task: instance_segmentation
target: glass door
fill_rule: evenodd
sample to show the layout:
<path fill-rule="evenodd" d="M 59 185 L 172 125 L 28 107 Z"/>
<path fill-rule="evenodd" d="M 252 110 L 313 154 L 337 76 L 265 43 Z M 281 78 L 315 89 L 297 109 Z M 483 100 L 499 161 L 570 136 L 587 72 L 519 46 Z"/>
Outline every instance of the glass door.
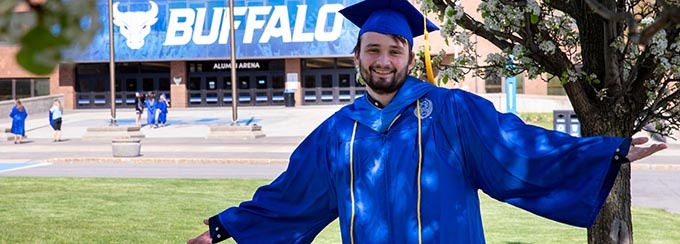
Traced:
<path fill-rule="evenodd" d="M 189 106 L 203 106 L 204 102 L 204 98 L 202 90 L 202 77 L 198 76 L 193 76 L 195 77 L 189 77 L 189 78 L 186 84 L 187 88 L 188 98 L 189 102 L 188 103 Z"/>
<path fill-rule="evenodd" d="M 209 76 L 205 76 L 205 104 L 209 106 L 216 106 L 218 105 L 221 88 L 220 86 L 221 84 L 222 83 L 218 82 L 218 77 L 215 75 L 207 75 Z"/>

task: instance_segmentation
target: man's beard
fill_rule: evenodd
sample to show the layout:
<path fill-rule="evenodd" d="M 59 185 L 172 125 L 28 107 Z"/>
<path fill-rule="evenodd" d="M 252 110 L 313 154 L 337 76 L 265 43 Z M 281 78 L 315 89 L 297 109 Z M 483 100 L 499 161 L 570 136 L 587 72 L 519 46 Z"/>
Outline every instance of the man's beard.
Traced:
<path fill-rule="evenodd" d="M 364 69 L 360 62 L 359 66 L 360 68 L 360 74 L 363 79 L 368 87 L 378 94 L 390 94 L 396 92 L 403 85 L 406 78 L 408 69 L 405 67 L 400 70 L 396 70 L 393 74 L 392 80 L 388 81 L 383 78 L 379 78 L 375 79 L 371 74 L 372 67 L 366 68 Z"/>

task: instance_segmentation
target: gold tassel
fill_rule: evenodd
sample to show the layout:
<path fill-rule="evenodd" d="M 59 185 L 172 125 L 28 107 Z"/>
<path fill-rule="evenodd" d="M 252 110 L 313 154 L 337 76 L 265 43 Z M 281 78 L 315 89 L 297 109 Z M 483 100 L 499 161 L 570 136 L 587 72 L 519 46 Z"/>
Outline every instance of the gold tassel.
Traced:
<path fill-rule="evenodd" d="M 428 41 L 427 18 L 425 14 L 423 14 L 424 18 L 424 45 L 425 65 L 427 77 L 427 81 L 432 84 L 436 85 L 434 79 L 433 71 L 430 53 L 430 50 L 428 42 Z"/>

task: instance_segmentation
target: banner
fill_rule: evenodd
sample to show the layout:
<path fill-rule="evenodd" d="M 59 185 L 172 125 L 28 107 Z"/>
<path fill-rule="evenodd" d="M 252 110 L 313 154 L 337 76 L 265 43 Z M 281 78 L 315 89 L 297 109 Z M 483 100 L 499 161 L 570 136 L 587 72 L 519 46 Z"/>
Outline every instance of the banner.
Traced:
<path fill-rule="evenodd" d="M 115 58 L 117 62 L 150 61 L 230 59 L 230 21 L 228 1 L 198 0 L 175 1 L 161 0 L 152 1 L 144 0 L 114 0 L 112 5 L 113 13 Z M 343 8 L 361 0 L 305 1 L 301 3 L 293 1 L 273 0 L 238 6 L 248 1 L 236 1 L 234 9 L 235 53 L 237 59 L 256 59 L 300 57 L 346 56 L 350 54 L 357 40 L 358 28 L 344 18 L 338 11 Z M 100 0 L 98 6 L 102 27 L 90 45 L 82 51 L 69 51 L 66 55 L 76 62 L 109 62 L 109 41 L 108 0 Z"/>

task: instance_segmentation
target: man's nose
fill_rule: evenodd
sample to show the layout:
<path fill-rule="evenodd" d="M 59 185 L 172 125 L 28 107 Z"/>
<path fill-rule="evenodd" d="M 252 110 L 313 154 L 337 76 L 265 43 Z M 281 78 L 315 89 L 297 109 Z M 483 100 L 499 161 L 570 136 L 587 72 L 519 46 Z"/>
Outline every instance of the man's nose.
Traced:
<path fill-rule="evenodd" d="M 385 66 L 390 64 L 390 59 L 388 53 L 381 53 L 377 58 L 376 63 L 380 65 L 381 66 Z"/>

